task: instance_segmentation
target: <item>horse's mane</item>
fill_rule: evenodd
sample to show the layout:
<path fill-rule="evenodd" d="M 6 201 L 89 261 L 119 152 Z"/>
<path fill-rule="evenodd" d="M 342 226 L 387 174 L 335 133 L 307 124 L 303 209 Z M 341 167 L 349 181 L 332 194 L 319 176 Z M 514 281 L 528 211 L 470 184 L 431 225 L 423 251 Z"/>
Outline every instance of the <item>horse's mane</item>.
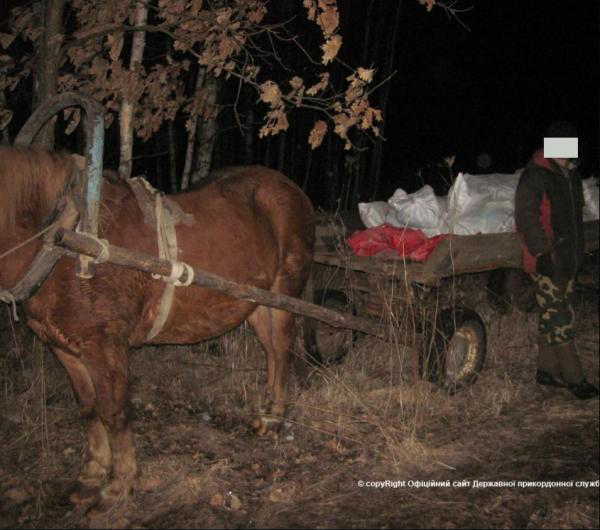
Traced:
<path fill-rule="evenodd" d="M 53 152 L 35 148 L 21 147 L 0 146 L 0 232 L 12 232 L 21 218 L 27 217 L 29 221 L 40 222 L 54 204 L 66 181 L 72 169 L 74 159 L 67 153 Z"/>

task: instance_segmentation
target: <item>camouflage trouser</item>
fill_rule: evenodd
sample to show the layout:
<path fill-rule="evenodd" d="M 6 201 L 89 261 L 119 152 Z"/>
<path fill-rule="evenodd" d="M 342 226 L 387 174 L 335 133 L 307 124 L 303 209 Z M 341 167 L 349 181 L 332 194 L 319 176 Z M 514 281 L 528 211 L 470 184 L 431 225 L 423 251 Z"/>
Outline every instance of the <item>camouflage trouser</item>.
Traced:
<path fill-rule="evenodd" d="M 531 274 L 536 286 L 536 298 L 540 311 L 538 326 L 539 335 L 549 344 L 560 344 L 574 340 L 575 333 L 574 326 L 575 317 L 573 307 L 574 279 L 565 280 L 556 282 L 551 278 L 537 274 Z"/>

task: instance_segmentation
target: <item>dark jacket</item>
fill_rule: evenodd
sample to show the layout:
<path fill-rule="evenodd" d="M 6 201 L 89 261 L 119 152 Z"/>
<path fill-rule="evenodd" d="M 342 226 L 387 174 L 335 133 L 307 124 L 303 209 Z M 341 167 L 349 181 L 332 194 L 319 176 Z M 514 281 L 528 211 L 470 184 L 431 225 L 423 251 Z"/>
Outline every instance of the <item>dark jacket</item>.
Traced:
<path fill-rule="evenodd" d="M 556 278 L 574 278 L 582 263 L 584 250 L 583 211 L 584 200 L 581 178 L 577 170 L 568 170 L 568 177 L 554 160 L 543 158 L 543 151 L 539 150 L 533 156 L 520 177 L 515 196 L 515 224 L 523 250 L 523 269 L 528 273 L 536 272 L 536 259 L 539 255 L 550 252 L 554 263 Z"/>

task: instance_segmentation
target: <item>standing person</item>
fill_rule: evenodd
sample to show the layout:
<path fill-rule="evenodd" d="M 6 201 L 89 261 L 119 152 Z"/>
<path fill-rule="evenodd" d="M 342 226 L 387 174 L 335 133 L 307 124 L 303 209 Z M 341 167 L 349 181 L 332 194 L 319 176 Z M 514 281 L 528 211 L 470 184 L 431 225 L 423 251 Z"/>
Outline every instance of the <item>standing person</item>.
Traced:
<path fill-rule="evenodd" d="M 540 309 L 538 328 L 538 354 L 536 378 L 537 383 L 567 389 L 579 399 L 589 399 L 598 396 L 598 389 L 586 381 L 575 345 L 573 298 L 576 275 L 583 261 L 584 247 L 583 220 L 583 195 L 581 179 L 574 159 L 545 157 L 544 149 L 536 151 L 520 177 L 515 198 L 515 223 L 523 251 L 523 269 L 530 274 L 536 285 L 536 299 Z M 547 131 L 547 138 L 577 138 L 577 132 L 570 122 L 554 122 Z"/>

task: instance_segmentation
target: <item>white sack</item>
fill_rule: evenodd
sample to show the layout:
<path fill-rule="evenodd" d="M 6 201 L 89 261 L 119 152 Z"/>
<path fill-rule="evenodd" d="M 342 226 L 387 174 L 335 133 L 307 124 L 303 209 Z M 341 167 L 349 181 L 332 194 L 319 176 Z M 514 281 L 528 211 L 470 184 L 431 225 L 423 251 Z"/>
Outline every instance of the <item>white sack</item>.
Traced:
<path fill-rule="evenodd" d="M 393 209 L 387 202 L 379 201 L 366 203 L 358 203 L 359 214 L 362 222 L 368 229 L 386 223 L 386 217 Z"/>
<path fill-rule="evenodd" d="M 515 230 L 514 219 L 514 198 L 521 171 L 520 170 L 513 174 L 499 174 L 475 175 L 459 173 L 448 194 L 448 205 L 445 222 L 448 232 L 463 235 L 467 234 L 486 233 L 511 232 Z"/>
<path fill-rule="evenodd" d="M 404 190 L 398 189 L 388 201 L 389 205 L 393 207 L 395 214 L 392 224 L 395 226 L 405 227 L 406 226 L 423 229 L 436 229 L 443 212 L 439 199 L 436 196 L 431 186 L 427 185 L 412 194 L 407 194 Z"/>
<path fill-rule="evenodd" d="M 474 175 L 459 173 L 447 197 L 437 197 L 430 186 L 426 185 L 415 193 L 409 194 L 398 188 L 388 202 L 359 203 L 359 211 L 362 222 L 369 228 L 386 223 L 393 226 L 419 228 L 429 237 L 444 233 L 464 234 L 515 232 L 514 215 L 514 199 L 521 169 L 513 174 L 500 174 Z M 600 219 L 598 178 L 583 179 L 583 188 L 585 204 L 583 212 L 584 221 Z"/>

